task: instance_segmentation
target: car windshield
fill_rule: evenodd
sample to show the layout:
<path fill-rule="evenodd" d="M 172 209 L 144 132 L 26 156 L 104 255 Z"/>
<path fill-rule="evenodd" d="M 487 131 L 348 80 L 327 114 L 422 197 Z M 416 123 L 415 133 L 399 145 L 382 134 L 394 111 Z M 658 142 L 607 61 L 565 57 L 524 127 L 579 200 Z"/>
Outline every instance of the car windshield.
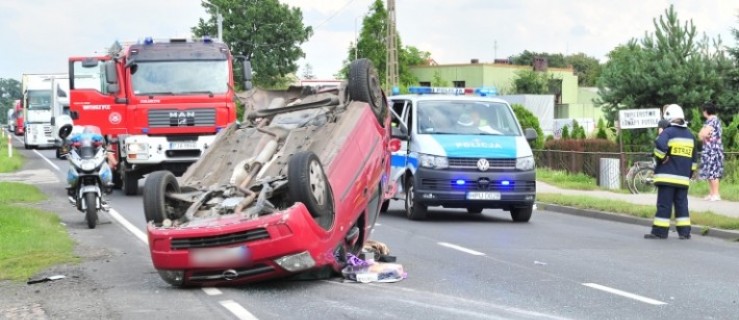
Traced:
<path fill-rule="evenodd" d="M 516 136 L 522 134 L 508 105 L 502 103 L 483 101 L 440 101 L 422 101 L 418 103 L 418 134 L 450 134 L 483 135 L 501 135 Z"/>
<path fill-rule="evenodd" d="M 229 78 L 228 63 L 225 59 L 221 61 L 144 61 L 136 63 L 131 68 L 133 90 L 135 95 L 150 95 L 154 94 L 165 95 L 198 94 L 222 94 L 228 92 Z"/>
<path fill-rule="evenodd" d="M 30 110 L 50 110 L 51 106 L 51 90 L 29 90 L 27 98 L 27 108 Z"/>

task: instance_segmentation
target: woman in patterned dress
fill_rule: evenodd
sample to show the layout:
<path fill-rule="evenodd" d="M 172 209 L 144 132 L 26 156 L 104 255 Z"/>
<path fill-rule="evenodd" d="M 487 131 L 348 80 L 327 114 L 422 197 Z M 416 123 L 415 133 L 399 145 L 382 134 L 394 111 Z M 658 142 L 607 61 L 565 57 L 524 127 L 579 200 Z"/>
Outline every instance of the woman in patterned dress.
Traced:
<path fill-rule="evenodd" d="M 723 147 L 721 138 L 722 134 L 721 122 L 716 114 L 717 108 L 714 103 L 708 102 L 703 104 L 702 108 L 703 116 L 707 119 L 703 127 L 699 133 L 699 137 L 702 141 L 703 145 L 700 170 L 700 178 L 708 180 L 709 186 L 709 195 L 703 199 L 713 201 L 717 201 L 721 200 L 719 189 L 719 181 L 723 174 L 723 166 L 724 158 Z"/>

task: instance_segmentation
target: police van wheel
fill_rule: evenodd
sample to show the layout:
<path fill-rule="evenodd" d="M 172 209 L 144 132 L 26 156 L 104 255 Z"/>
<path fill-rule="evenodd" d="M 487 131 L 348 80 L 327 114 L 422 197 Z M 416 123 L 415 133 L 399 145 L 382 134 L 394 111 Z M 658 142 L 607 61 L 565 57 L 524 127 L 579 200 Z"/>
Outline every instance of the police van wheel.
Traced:
<path fill-rule="evenodd" d="M 511 213 L 512 220 L 515 222 L 528 222 L 530 219 L 532 215 L 533 211 L 533 206 L 528 206 L 530 207 L 515 208 L 511 209 L 510 213 Z"/>
<path fill-rule="evenodd" d="M 406 216 L 411 220 L 423 220 L 427 218 L 428 210 L 426 206 L 415 201 L 415 190 L 413 184 L 413 179 L 412 177 L 407 181 L 406 194 L 405 206 Z"/>
<path fill-rule="evenodd" d="M 369 59 L 363 58 L 354 61 L 350 64 L 348 89 L 351 100 L 359 101 L 368 103 L 371 107 L 380 124 L 384 124 L 384 119 L 388 108 L 386 100 L 384 101 L 379 78 L 377 72 L 372 63 Z"/>

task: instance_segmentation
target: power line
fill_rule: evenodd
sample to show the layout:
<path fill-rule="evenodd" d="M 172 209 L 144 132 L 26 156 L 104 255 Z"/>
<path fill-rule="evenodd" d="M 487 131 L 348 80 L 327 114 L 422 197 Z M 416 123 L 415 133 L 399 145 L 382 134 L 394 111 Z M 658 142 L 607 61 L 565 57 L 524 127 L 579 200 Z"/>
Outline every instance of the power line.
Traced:
<path fill-rule="evenodd" d="M 319 28 L 324 25 L 331 20 L 339 13 L 342 11 L 352 3 L 356 0 L 348 0 L 344 5 L 325 20 L 316 26 L 314 29 L 315 30 Z"/>

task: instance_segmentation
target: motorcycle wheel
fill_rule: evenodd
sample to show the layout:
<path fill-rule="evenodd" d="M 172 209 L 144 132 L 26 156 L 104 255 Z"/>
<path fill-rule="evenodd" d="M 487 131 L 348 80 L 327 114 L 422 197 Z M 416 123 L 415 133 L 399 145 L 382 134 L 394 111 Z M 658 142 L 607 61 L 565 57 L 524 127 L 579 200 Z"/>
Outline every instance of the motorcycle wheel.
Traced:
<path fill-rule="evenodd" d="M 84 198 L 86 209 L 86 219 L 89 229 L 95 229 L 98 218 L 97 213 L 97 203 L 96 205 L 97 195 L 94 193 L 90 192 L 85 194 L 84 193 Z"/>

